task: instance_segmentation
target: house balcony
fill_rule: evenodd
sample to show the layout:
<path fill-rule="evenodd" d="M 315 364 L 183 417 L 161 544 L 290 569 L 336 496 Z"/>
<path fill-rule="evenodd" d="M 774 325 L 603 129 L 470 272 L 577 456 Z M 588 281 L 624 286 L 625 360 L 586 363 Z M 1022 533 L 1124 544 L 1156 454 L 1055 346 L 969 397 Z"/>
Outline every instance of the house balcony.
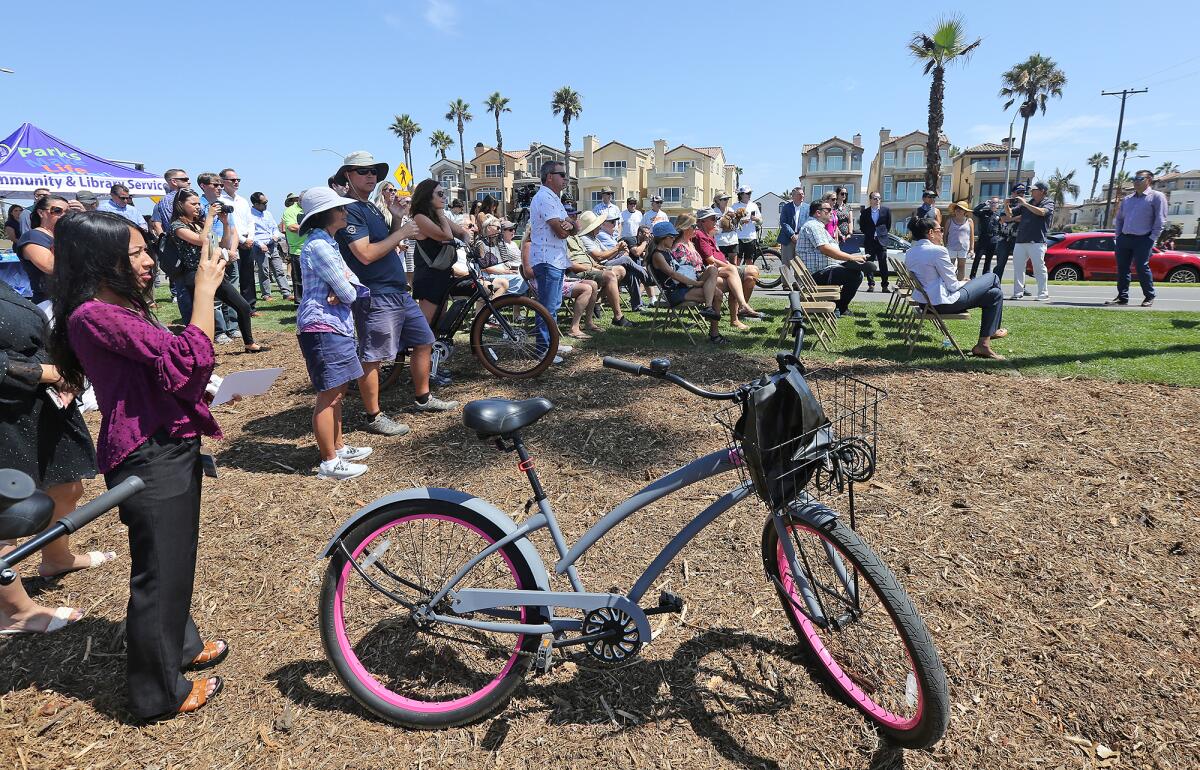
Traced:
<path fill-rule="evenodd" d="M 695 168 L 689 168 L 682 171 L 661 171 L 653 170 L 648 173 L 647 186 L 652 192 L 658 188 L 671 188 L 675 187 L 690 188 L 699 188 L 703 186 L 703 174 Z"/>
<path fill-rule="evenodd" d="M 836 168 L 828 168 L 820 165 L 816 168 L 809 168 L 801 175 L 805 178 L 815 176 L 834 176 L 843 177 L 861 176 L 863 172 L 862 168 L 848 169 L 844 167 Z"/>
<path fill-rule="evenodd" d="M 1005 172 L 1004 163 L 998 165 L 981 162 L 973 162 L 969 168 L 971 173 L 975 174 L 988 173 L 994 173 L 1003 176 Z M 1031 161 L 1023 161 L 1021 171 L 1033 172 L 1035 164 Z M 1010 172 L 1017 172 L 1017 159 L 1014 157 L 1008 165 Z"/>

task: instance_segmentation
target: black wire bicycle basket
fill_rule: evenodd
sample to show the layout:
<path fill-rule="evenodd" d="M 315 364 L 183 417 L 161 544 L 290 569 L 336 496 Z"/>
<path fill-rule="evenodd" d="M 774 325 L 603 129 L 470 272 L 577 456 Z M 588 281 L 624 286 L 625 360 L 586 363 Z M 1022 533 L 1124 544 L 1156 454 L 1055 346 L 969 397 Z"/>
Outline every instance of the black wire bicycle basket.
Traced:
<path fill-rule="evenodd" d="M 885 391 L 862 380 L 829 367 L 802 372 L 794 364 L 767 378 L 767 382 L 749 394 L 745 401 L 717 412 L 717 419 L 728 435 L 731 455 L 740 461 L 735 465 L 742 480 L 750 480 L 761 499 L 773 511 L 782 511 L 806 493 L 811 497 L 844 491 L 848 483 L 867 481 L 873 475 L 876 465 L 879 403 L 887 396 Z"/>

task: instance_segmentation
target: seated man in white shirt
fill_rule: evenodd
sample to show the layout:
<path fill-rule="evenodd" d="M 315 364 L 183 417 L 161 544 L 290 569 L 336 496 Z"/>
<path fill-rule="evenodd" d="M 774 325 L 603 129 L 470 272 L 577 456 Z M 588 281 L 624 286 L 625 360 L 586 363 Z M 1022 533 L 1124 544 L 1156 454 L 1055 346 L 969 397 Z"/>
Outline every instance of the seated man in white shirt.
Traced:
<path fill-rule="evenodd" d="M 970 350 L 973 356 L 1000 360 L 1004 358 L 990 349 L 990 340 L 1007 336 L 1008 332 L 1000 326 L 1003 312 L 1003 294 L 998 276 L 993 273 L 987 273 L 969 281 L 957 281 L 956 267 L 942 243 L 942 227 L 933 217 L 928 217 L 911 221 L 910 229 L 914 242 L 905 255 L 905 265 L 918 285 L 913 287 L 913 298 L 919 302 L 931 302 L 938 313 L 960 313 L 972 308 L 981 308 L 982 314 L 978 343 Z"/>

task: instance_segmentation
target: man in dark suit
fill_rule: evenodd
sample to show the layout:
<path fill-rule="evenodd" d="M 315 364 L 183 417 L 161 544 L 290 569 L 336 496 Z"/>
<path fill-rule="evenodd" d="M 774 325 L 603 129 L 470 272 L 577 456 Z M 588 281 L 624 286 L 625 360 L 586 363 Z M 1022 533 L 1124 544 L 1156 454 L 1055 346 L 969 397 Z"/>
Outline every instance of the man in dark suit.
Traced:
<path fill-rule="evenodd" d="M 889 273 L 887 261 L 886 237 L 892 226 L 892 218 L 890 208 L 881 205 L 881 196 L 879 192 L 871 192 L 869 196 L 870 205 L 861 209 L 859 221 L 859 229 L 864 235 L 864 249 L 868 259 L 877 263 L 883 293 L 889 291 Z M 873 275 L 868 275 L 868 292 L 874 291 Z"/>
<path fill-rule="evenodd" d="M 795 256 L 796 243 L 800 227 L 809 219 L 808 208 L 804 203 L 805 194 L 802 187 L 798 186 L 791 189 L 791 200 L 783 206 L 780 212 L 779 227 L 777 242 L 781 248 L 781 273 L 785 286 L 790 287 L 795 286 L 795 278 L 791 263 Z"/>

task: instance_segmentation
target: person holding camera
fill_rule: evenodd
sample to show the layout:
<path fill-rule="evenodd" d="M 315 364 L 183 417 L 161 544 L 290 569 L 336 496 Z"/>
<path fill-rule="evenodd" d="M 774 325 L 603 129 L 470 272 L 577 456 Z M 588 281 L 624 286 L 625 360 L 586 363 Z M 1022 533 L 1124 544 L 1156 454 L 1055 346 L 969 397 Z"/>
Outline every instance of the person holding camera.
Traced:
<path fill-rule="evenodd" d="M 199 709 L 223 689 L 220 676 L 188 681 L 183 672 L 217 665 L 229 652 L 225 641 L 203 642 L 190 613 L 196 567 L 203 466 L 200 445 L 202 436 L 221 438 L 221 432 L 206 403 L 206 389 L 215 366 L 213 301 L 225 281 L 226 254 L 209 239 L 216 212 L 210 213 L 200 234 L 199 261 L 190 279 L 194 300 L 190 323 L 177 335 L 159 323 L 148 306 L 156 263 L 140 230 L 118 216 L 100 211 L 67 215 L 60 224 L 54 280 L 55 319 L 49 348 L 67 387 L 80 391 L 85 378 L 92 384 L 103 416 L 97 440 L 97 465 L 110 489 L 136 474 L 146 486 L 119 506 L 120 520 L 128 527 L 131 565 L 130 594 L 126 624 L 128 708 L 140 720 L 168 717 Z"/>
<path fill-rule="evenodd" d="M 403 223 L 409 209 L 407 197 L 394 196 L 389 207 L 393 223 L 389 226 L 380 210 L 369 200 L 379 179 L 387 176 L 389 164 L 376 162 L 367 151 L 356 151 L 347 156 L 335 176 L 335 182 L 347 186 L 347 197 L 355 202 L 346 206 L 346 226 L 337 232 L 337 239 L 344 261 L 370 291 L 371 298 L 367 308 L 358 303 L 353 310 L 364 375 L 359 379 L 359 390 L 368 421 L 366 427 L 369 432 L 387 436 L 404 435 L 409 427 L 382 413 L 379 400 L 379 369 L 382 362 L 395 360 L 402 351 L 411 348 L 410 367 L 417 411 L 447 411 L 457 406 L 456 402 L 440 400 L 429 392 L 434 336 L 426 319 L 410 292 L 403 260 L 398 250 L 401 243 L 419 234 L 416 222 Z"/>
<path fill-rule="evenodd" d="M 1046 239 L 1054 211 L 1054 202 L 1047 199 L 1048 186 L 1043 182 L 1038 182 L 1033 185 L 1029 200 L 1025 198 L 1026 187 L 1022 184 L 1017 184 L 1012 195 L 1005 205 L 1006 218 L 1008 222 L 1017 224 L 1013 253 L 1014 262 L 1014 279 L 1012 300 L 1021 300 L 1024 295 L 1026 262 L 1032 262 L 1038 292 L 1036 299 L 1040 301 L 1049 299 L 1045 254 L 1048 246 Z"/>
<path fill-rule="evenodd" d="M 191 314 L 198 298 L 193 289 L 201 260 L 201 252 L 206 243 L 204 233 L 211 233 L 217 248 L 228 256 L 234 228 L 228 226 L 228 212 L 220 202 L 211 203 L 202 221 L 202 203 L 198 195 L 189 189 L 177 192 L 172 212 L 169 232 L 180 255 L 180 283 L 183 288 L 180 299 L 180 312 Z M 231 280 L 227 278 L 215 289 L 215 297 L 235 310 L 242 340 L 247 353 L 257 353 L 270 349 L 265 345 L 254 342 L 250 307 Z M 215 234 L 218 224 L 222 225 L 222 235 Z M 183 302 L 185 294 L 188 302 Z"/>

